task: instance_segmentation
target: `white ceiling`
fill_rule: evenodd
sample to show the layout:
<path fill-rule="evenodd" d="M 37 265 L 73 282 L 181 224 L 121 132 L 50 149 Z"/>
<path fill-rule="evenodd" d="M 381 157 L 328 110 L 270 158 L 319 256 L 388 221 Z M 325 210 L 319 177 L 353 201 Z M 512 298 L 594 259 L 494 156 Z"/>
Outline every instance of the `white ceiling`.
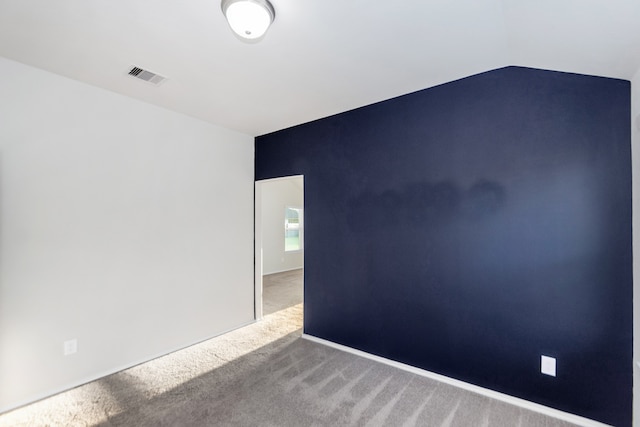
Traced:
<path fill-rule="evenodd" d="M 272 0 L 277 18 L 264 39 L 256 44 L 243 43 L 232 34 L 221 12 L 219 0 L 0 0 L 0 56 L 18 61 L 252 135 L 259 135 L 503 66 L 516 65 L 628 79 L 640 68 L 640 0 L 405 0 L 401 1 L 363 0 Z M 133 64 L 169 78 L 158 88 L 125 75 Z"/>

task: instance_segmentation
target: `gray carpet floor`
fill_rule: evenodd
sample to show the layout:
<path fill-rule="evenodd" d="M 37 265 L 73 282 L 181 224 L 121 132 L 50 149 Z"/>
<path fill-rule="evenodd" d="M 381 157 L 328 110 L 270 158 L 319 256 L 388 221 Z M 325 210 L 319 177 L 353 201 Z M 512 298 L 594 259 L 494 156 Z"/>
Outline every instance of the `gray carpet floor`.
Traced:
<path fill-rule="evenodd" d="M 265 316 L 264 320 L 186 349 L 101 379 L 0 416 L 0 426 L 345 426 L 460 426 L 569 427 L 574 425 L 555 419 L 309 341 L 301 338 L 302 304 L 274 303 L 286 307 Z"/>
<path fill-rule="evenodd" d="M 263 314 L 268 315 L 303 302 L 303 269 L 294 270 L 273 274 L 263 276 Z"/>

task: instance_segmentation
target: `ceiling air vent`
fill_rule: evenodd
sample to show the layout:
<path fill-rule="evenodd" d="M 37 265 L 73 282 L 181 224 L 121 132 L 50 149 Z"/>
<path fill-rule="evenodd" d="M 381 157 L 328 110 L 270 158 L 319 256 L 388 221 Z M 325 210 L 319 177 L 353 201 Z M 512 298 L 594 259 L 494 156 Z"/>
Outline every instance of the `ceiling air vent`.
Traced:
<path fill-rule="evenodd" d="M 142 80 L 153 84 L 157 86 L 166 80 L 166 78 L 160 75 L 138 67 L 134 66 L 128 71 L 128 75 Z"/>

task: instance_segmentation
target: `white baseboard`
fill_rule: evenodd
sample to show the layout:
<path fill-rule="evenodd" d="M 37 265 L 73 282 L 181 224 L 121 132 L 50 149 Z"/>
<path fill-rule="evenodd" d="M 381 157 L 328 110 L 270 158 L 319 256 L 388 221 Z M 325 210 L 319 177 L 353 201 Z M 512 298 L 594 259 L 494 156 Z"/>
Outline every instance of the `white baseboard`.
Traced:
<path fill-rule="evenodd" d="M 575 424 L 586 427 L 611 427 L 606 424 L 539 404 L 492 390 L 458 380 L 395 361 L 371 354 L 339 344 L 303 333 L 302 338 L 330 347 L 362 357 L 381 363 L 415 374 L 425 377 L 498 400 L 552 417 Z"/>
<path fill-rule="evenodd" d="M 263 272 L 263 276 L 265 276 L 282 273 L 288 272 L 296 270 L 303 270 L 304 268 L 302 265 L 301 266 L 297 266 L 289 268 L 283 270 L 279 270 L 271 272 Z"/>

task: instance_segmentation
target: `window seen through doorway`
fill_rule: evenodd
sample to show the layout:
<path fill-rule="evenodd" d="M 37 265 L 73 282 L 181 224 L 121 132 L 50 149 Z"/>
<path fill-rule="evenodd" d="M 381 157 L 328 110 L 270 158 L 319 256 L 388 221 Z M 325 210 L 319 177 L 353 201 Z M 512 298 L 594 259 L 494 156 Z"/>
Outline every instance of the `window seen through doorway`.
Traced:
<path fill-rule="evenodd" d="M 285 208 L 285 225 L 284 229 L 285 235 L 285 252 L 300 251 L 303 247 L 303 212 L 302 208 L 290 207 Z"/>

